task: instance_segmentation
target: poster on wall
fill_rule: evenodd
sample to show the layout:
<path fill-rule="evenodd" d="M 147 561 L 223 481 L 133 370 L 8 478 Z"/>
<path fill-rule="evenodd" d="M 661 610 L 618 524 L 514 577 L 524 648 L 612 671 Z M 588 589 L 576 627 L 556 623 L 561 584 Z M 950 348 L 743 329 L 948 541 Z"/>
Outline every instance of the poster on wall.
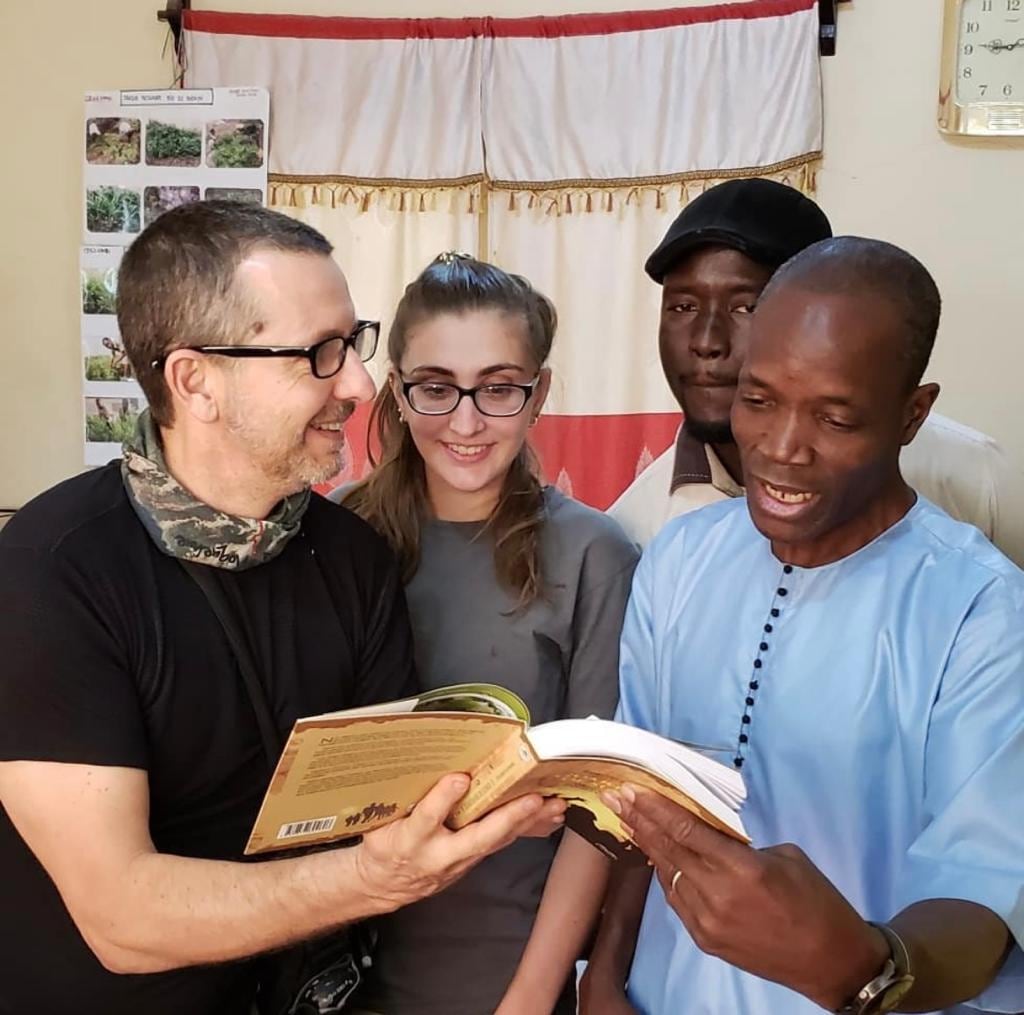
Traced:
<path fill-rule="evenodd" d="M 200 199 L 225 199 L 265 204 L 267 195 L 267 145 L 269 137 L 269 93 L 262 87 L 87 92 L 84 102 L 83 211 L 80 265 L 81 327 L 83 374 L 85 465 L 101 465 L 119 456 L 123 440 L 133 431 L 135 420 L 147 403 L 133 375 L 116 325 L 115 306 L 118 267 L 124 250 L 140 231 L 169 209 Z"/>
<path fill-rule="evenodd" d="M 146 403 L 140 387 L 135 379 L 120 338 L 115 311 L 118 267 L 124 248 L 119 246 L 89 246 L 82 247 L 80 262 L 81 341 L 84 388 L 85 465 L 101 465 L 119 456 L 122 443 L 133 431 L 137 416 Z"/>

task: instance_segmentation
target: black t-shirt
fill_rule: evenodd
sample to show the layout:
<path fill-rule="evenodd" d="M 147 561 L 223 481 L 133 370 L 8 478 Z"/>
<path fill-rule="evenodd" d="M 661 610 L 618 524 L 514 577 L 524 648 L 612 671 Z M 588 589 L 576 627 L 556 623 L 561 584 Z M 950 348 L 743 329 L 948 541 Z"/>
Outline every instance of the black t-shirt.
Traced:
<path fill-rule="evenodd" d="M 62 483 L 23 508 L 0 535 L 0 760 L 40 760 L 138 768 L 148 772 L 151 803 L 150 830 L 158 851 L 197 858 L 239 859 L 268 781 L 267 762 L 253 709 L 222 627 L 198 587 L 176 560 L 158 551 L 127 501 L 117 463 Z M 299 716 L 386 700 L 414 693 L 412 649 L 404 598 L 394 561 L 382 540 L 354 514 L 314 495 L 302 523 L 302 531 L 270 562 L 243 572 L 212 570 L 247 629 L 283 739 Z M 3 903 L 0 927 L 0 1012 L 4 1015 L 245 1015 L 254 989 L 252 966 L 246 962 L 146 975 L 116 975 L 106 972 L 83 941 L 47 875 L 0 808 L 0 869 Z M 68 814 L 67 833 L 75 837 L 74 814 Z"/>

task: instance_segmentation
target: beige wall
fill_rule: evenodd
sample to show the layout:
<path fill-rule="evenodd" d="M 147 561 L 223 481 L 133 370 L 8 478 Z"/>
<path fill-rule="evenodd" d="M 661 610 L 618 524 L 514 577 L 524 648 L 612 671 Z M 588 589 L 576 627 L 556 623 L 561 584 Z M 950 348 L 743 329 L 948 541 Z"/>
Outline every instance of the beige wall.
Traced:
<path fill-rule="evenodd" d="M 941 0 L 856 0 L 840 12 L 838 56 L 825 61 L 826 158 L 817 194 L 837 231 L 880 237 L 906 247 L 932 269 L 944 298 L 944 318 L 929 374 L 943 385 L 938 411 L 998 437 L 1019 466 L 1024 466 L 1024 423 L 1018 386 L 1024 367 L 1024 319 L 1019 312 L 1024 291 L 1024 142 L 952 141 L 941 137 L 934 126 L 941 27 Z"/>
<path fill-rule="evenodd" d="M 1018 463 L 1024 464 L 1024 437 L 1017 386 L 1024 367 L 1024 327 L 1019 310 L 1024 278 L 1024 147 L 989 143 L 954 143 L 940 138 L 934 127 L 941 6 L 938 0 L 856 0 L 841 11 L 838 56 L 825 61 L 826 159 L 818 194 L 838 230 L 880 236 L 907 246 L 932 268 L 946 297 L 946 315 L 931 375 L 943 383 L 942 411 L 999 437 Z M 0 370 L 4 379 L 0 408 L 0 507 L 12 506 L 80 468 L 82 427 L 76 278 L 80 214 L 80 132 L 82 92 L 90 89 L 168 85 L 172 71 L 160 54 L 164 30 L 155 21 L 156 0 L 95 0 L 88 6 L 69 0 L 41 1 L 0 7 L 0 83 L 7 98 L 0 174 L 5 240 L 0 257 Z M 495 14 L 516 15 L 623 9 L 623 0 L 421 0 L 213 0 L 195 6 L 221 9 L 396 16 Z M 682 0 L 644 0 L 643 7 L 679 6 Z"/>
<path fill-rule="evenodd" d="M 85 90 L 169 86 L 173 70 L 160 56 L 164 31 L 154 18 L 158 3 L 145 0 L 95 0 L 88 4 L 66 0 L 0 1 L 0 95 L 4 96 L 3 126 L 0 130 L 0 221 L 3 231 L 0 252 L 0 508 L 20 506 L 35 493 L 82 468 L 83 438 L 82 375 L 78 311 L 78 262 L 82 212 L 81 180 L 83 99 Z"/>

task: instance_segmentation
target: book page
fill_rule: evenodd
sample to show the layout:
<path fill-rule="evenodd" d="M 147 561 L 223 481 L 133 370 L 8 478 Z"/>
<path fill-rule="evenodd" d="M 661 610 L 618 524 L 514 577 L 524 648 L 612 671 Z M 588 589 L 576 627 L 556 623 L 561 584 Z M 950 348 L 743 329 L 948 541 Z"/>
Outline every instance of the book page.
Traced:
<path fill-rule="evenodd" d="M 472 684 L 466 683 L 427 690 L 416 696 L 367 706 L 328 713 L 314 718 L 321 721 L 330 718 L 348 718 L 427 711 L 433 712 L 479 713 L 520 719 L 527 724 L 530 720 L 528 708 L 521 698 L 513 692 L 498 685 L 483 683 Z"/>
<path fill-rule="evenodd" d="M 741 831 L 736 814 L 746 796 L 745 786 L 738 771 L 679 743 L 649 731 L 617 722 L 592 718 L 553 721 L 531 729 L 527 737 L 540 759 L 553 759 L 563 757 L 617 759 L 639 765 L 676 787 L 686 796 L 717 816 L 722 822 Z"/>
<path fill-rule="evenodd" d="M 245 852 L 250 854 L 360 835 L 407 814 L 445 772 L 472 772 L 507 739 L 516 738 L 523 725 L 519 720 L 475 714 L 407 713 L 400 715 L 299 720 L 289 740 L 268 791 Z"/>
<path fill-rule="evenodd" d="M 741 841 L 749 841 L 742 831 L 730 826 L 665 780 L 637 765 L 614 759 L 577 758 L 539 761 L 490 806 L 495 807 L 515 797 L 532 792 L 563 798 L 570 804 L 565 823 L 608 855 L 618 858 L 642 858 L 633 845 L 618 816 L 605 804 L 600 795 L 603 790 L 618 791 L 626 782 L 655 791 L 694 813 L 713 827 Z"/>

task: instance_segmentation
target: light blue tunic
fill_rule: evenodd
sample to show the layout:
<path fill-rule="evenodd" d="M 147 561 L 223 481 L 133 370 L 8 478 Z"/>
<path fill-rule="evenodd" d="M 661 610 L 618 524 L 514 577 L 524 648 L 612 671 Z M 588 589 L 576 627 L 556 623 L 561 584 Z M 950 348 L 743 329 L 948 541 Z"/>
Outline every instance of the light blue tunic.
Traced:
<path fill-rule="evenodd" d="M 722 761 L 740 758 L 749 795 L 741 816 L 756 846 L 796 842 L 866 918 L 882 922 L 918 899 L 967 899 L 994 910 L 1010 927 L 1019 944 L 999 979 L 973 1006 L 995 1012 L 1024 1012 L 1024 966 L 1019 946 L 1024 936 L 1024 575 L 972 527 L 956 522 L 922 497 L 901 521 L 864 548 L 838 562 L 814 569 L 784 568 L 752 524 L 744 500 L 720 503 L 670 522 L 645 552 L 635 578 L 622 640 L 620 719 L 677 739 L 723 747 Z M 627 990 L 642 1015 L 820 1015 L 821 1009 L 786 988 L 751 976 L 699 951 L 653 881 Z"/>

